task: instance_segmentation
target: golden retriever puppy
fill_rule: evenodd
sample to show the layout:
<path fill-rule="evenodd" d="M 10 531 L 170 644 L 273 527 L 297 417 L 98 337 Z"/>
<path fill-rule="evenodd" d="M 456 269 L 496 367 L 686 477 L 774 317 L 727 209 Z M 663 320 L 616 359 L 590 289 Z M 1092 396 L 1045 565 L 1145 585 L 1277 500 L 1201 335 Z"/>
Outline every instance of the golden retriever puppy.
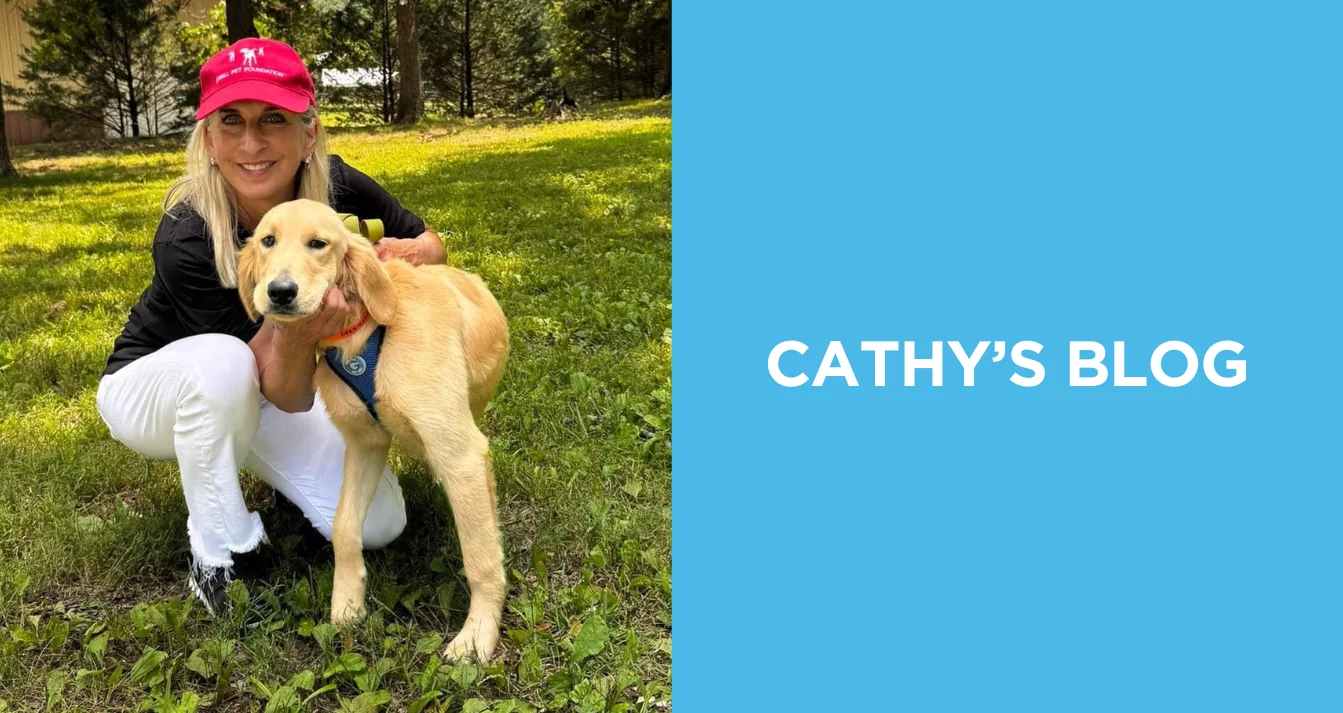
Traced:
<path fill-rule="evenodd" d="M 333 526 L 335 566 L 331 622 L 340 626 L 363 614 L 365 573 L 361 538 L 364 518 L 385 464 L 392 437 L 424 461 L 445 490 L 454 515 L 471 595 L 467 620 L 443 653 L 454 660 L 471 654 L 488 661 L 497 645 L 506 585 L 498 527 L 496 495 L 486 439 L 476 425 L 502 374 L 509 350 L 508 326 L 499 305 L 478 277 L 447 266 L 413 266 L 399 259 L 381 263 L 368 240 L 347 230 L 331 207 L 307 200 L 295 200 L 269 210 L 239 257 L 239 293 L 250 316 L 284 321 L 306 317 L 320 309 L 329 286 L 341 289 L 352 304 L 362 303 L 367 312 L 353 319 L 335 340 L 319 344 L 316 386 L 346 444 L 343 480 Z M 323 356 L 327 348 L 339 349 L 339 368 L 356 363 L 368 340 L 382 338 L 382 348 L 373 370 L 373 404 L 367 404 Z"/>

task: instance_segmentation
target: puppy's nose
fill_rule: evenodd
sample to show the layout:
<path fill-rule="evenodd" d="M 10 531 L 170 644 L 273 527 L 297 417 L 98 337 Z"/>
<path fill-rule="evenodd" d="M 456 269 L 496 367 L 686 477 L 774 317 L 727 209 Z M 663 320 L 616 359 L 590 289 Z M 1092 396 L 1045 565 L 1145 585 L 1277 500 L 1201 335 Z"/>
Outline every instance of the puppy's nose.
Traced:
<path fill-rule="evenodd" d="M 272 304 L 276 306 L 288 306 L 296 299 L 298 292 L 298 285 L 292 278 L 284 277 L 280 277 L 270 282 L 267 287 L 268 296 Z"/>

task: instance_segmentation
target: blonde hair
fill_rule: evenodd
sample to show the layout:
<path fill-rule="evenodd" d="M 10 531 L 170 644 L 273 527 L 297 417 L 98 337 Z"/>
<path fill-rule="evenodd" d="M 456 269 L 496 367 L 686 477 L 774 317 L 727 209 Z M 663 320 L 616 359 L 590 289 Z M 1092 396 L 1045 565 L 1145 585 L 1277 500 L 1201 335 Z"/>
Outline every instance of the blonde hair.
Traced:
<path fill-rule="evenodd" d="M 216 271 L 222 285 L 229 288 L 237 286 L 237 252 L 240 247 L 236 239 L 238 207 L 234 191 L 217 168 L 211 164 L 206 144 L 206 128 L 217 121 L 218 113 L 214 113 L 197 122 L 186 144 L 186 173 L 170 186 L 161 207 L 167 213 L 180 204 L 187 204 L 204 219 L 212 244 Z M 300 167 L 301 176 L 296 198 L 313 200 L 329 205 L 331 184 L 326 135 L 319 125 L 316 105 L 312 105 L 300 115 L 305 127 L 317 127 L 311 160 Z"/>

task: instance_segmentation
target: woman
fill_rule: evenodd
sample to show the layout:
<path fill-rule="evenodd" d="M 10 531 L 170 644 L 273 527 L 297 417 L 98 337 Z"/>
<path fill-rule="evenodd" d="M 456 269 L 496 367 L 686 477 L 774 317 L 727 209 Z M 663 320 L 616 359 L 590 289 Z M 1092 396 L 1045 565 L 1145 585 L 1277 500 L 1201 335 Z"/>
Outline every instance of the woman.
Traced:
<path fill-rule="evenodd" d="M 355 310 L 338 290 L 330 290 L 320 313 L 298 323 L 250 322 L 236 292 L 236 254 L 262 216 L 275 205 L 301 197 L 327 203 L 340 212 L 381 219 L 389 236 L 375 245 L 382 259 L 399 258 L 417 264 L 445 262 L 445 253 L 438 236 L 371 179 L 327 153 L 325 133 L 318 120 L 313 81 L 297 52 L 283 42 L 246 38 L 212 56 L 200 70 L 201 101 L 187 148 L 187 172 L 169 190 L 153 245 L 154 278 L 135 305 L 107 363 L 97 394 L 98 408 L 113 437 L 146 457 L 178 461 L 186 501 L 192 562 L 189 586 L 213 615 L 228 602 L 223 590 L 232 576 L 233 554 L 251 552 L 267 540 L 259 514 L 247 510 L 239 484 L 238 467 L 246 467 L 299 507 L 328 540 L 342 478 L 343 442 L 313 390 L 316 343 L 339 330 Z M 404 501 L 395 477 L 386 469 L 365 524 L 364 544 L 380 548 L 397 537 L 405 525 Z"/>

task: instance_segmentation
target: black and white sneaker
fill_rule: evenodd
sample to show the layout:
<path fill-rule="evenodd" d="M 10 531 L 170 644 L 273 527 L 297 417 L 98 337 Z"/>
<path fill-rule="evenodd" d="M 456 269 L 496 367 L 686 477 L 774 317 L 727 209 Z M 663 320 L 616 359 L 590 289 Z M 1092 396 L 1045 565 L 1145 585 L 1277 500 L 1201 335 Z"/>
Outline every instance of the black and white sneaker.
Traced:
<path fill-rule="evenodd" d="M 228 610 L 229 606 L 227 587 L 232 578 L 230 569 L 225 567 L 211 567 L 198 562 L 193 559 L 188 580 L 188 586 L 191 591 L 204 606 L 210 617 L 216 617 Z"/>

